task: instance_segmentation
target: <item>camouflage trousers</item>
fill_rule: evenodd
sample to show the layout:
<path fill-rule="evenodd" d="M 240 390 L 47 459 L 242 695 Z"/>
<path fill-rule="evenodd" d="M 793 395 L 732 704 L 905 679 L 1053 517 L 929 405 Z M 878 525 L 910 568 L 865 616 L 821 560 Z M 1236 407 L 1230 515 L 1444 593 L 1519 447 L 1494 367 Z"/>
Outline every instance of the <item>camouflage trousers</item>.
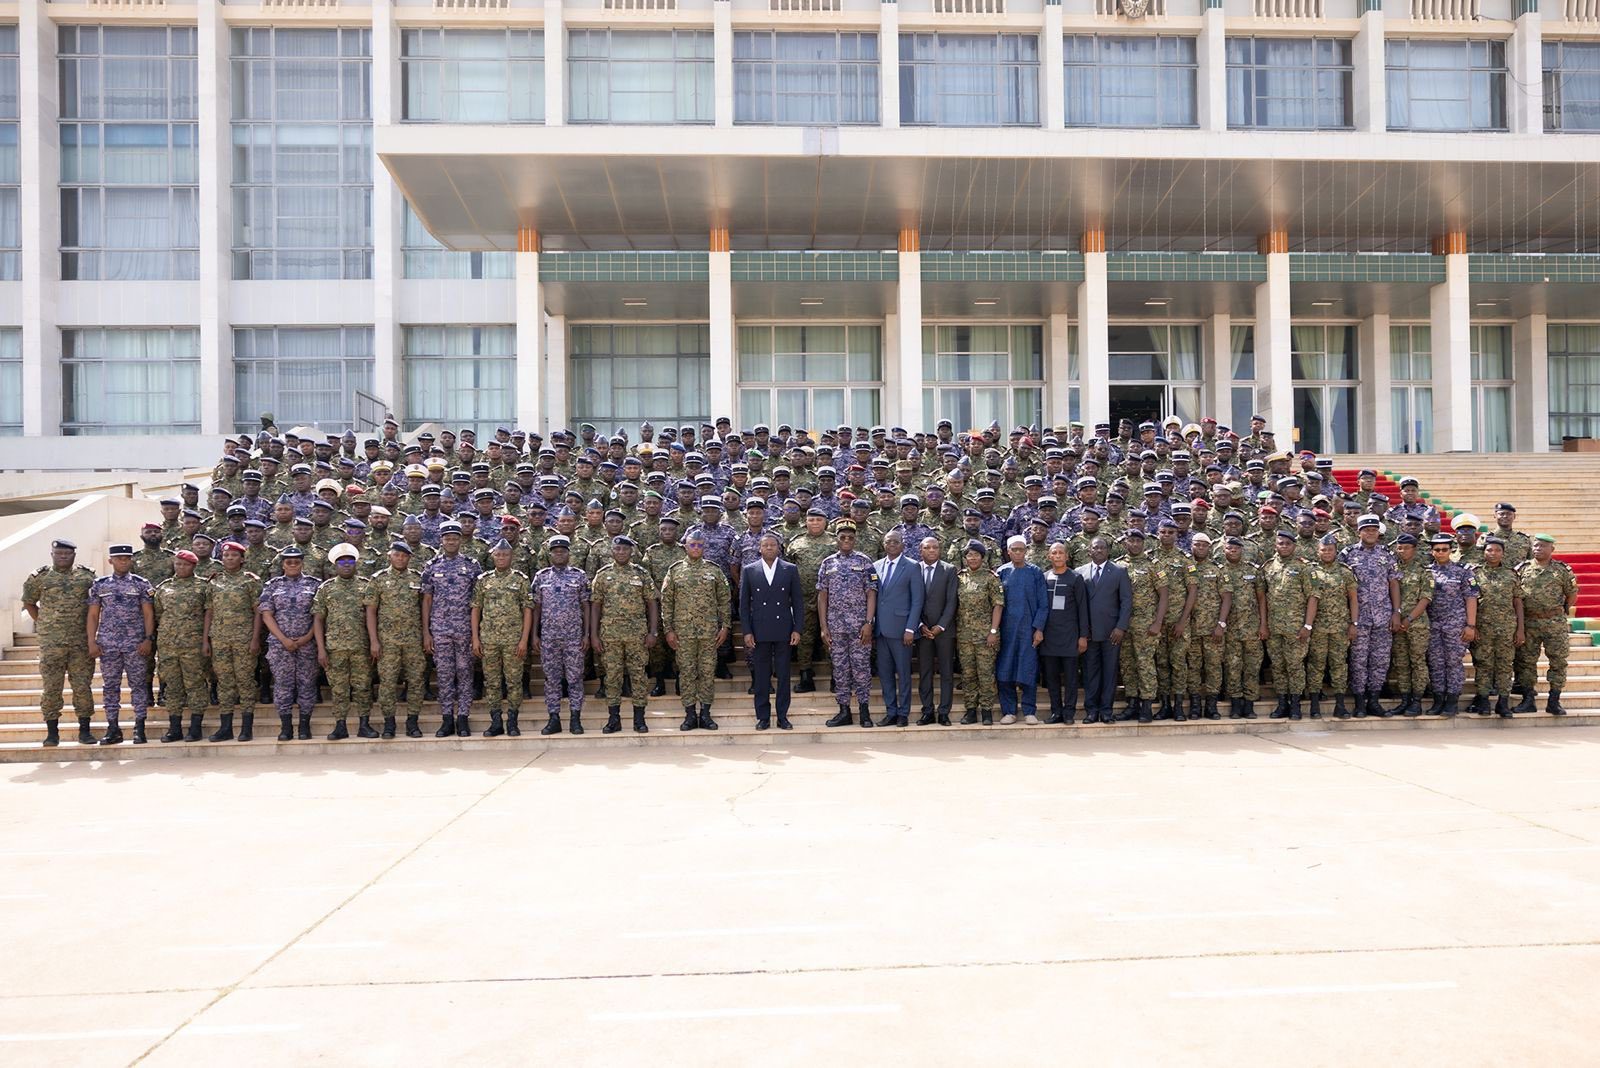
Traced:
<path fill-rule="evenodd" d="M 1313 695 L 1325 692 L 1331 695 L 1343 695 L 1349 691 L 1349 675 L 1348 664 L 1351 642 L 1346 638 L 1347 630 L 1343 627 L 1333 630 L 1319 630 L 1312 633 L 1307 643 L 1306 672 L 1306 693 Z M 1325 690 L 1323 685 L 1325 678 L 1329 685 Z"/>
<path fill-rule="evenodd" d="M 209 684 L 205 670 L 205 660 L 197 646 L 170 652 L 158 650 L 157 662 L 165 697 L 164 705 L 169 715 L 203 715 L 209 703 Z"/>
<path fill-rule="evenodd" d="M 420 645 L 420 637 L 414 634 L 387 639 L 381 647 L 381 655 L 376 666 L 378 678 L 378 711 L 385 719 L 397 717 L 400 687 L 403 679 L 406 690 L 406 716 L 419 717 L 423 712 L 426 662 L 426 656 Z"/>
<path fill-rule="evenodd" d="M 1556 690 L 1565 689 L 1570 639 L 1569 623 L 1564 614 L 1547 619 L 1530 619 L 1525 621 L 1525 644 L 1515 653 L 1515 671 L 1516 687 L 1531 691 L 1536 686 L 1538 660 L 1542 650 L 1549 662 L 1546 677 L 1549 687 Z"/>
<path fill-rule="evenodd" d="M 1161 696 L 1158 662 L 1159 649 L 1164 639 L 1147 635 L 1149 623 L 1131 623 L 1121 647 L 1121 677 L 1125 697 L 1129 699 L 1152 700 Z"/>
<path fill-rule="evenodd" d="M 217 681 L 219 714 L 232 714 L 240 711 L 253 714 L 257 691 L 255 675 L 257 655 L 249 651 L 249 638 L 239 640 L 226 640 L 213 642 L 212 662 Z"/>
<path fill-rule="evenodd" d="M 1306 692 L 1306 661 L 1309 642 L 1300 640 L 1301 630 L 1287 631 L 1269 631 L 1267 649 L 1274 689 L 1279 696 L 1299 696 Z"/>
<path fill-rule="evenodd" d="M 1189 692 L 1188 666 L 1188 651 L 1192 640 L 1187 631 L 1181 636 L 1174 636 L 1172 626 L 1164 627 L 1162 639 L 1157 642 L 1155 662 L 1158 694 L 1184 696 Z"/>
<path fill-rule="evenodd" d="M 527 657 L 517 654 L 517 642 L 499 644 L 484 643 L 482 663 L 485 680 L 485 696 L 492 712 L 508 711 L 519 715 L 523 695 L 522 682 Z"/>
<path fill-rule="evenodd" d="M 1188 694 L 1201 697 L 1215 697 L 1220 695 L 1222 683 L 1222 668 L 1225 650 L 1225 639 L 1211 637 L 1210 632 L 1214 630 L 1215 621 L 1196 629 L 1200 633 L 1187 640 L 1185 673 Z"/>
<path fill-rule="evenodd" d="M 860 630 L 864 622 L 850 621 L 851 625 L 829 630 L 830 648 L 836 702 L 847 706 L 853 698 L 856 703 L 870 701 L 872 674 L 872 646 L 861 643 Z"/>
<path fill-rule="evenodd" d="M 647 670 L 653 676 L 665 677 L 676 672 L 676 655 L 662 637 L 648 652 L 647 659 Z"/>
<path fill-rule="evenodd" d="M 40 704 L 44 722 L 58 721 L 63 705 L 63 687 L 70 678 L 75 712 L 80 719 L 92 716 L 94 709 L 92 686 L 94 661 L 85 647 L 76 647 L 48 645 L 41 648 L 40 670 L 42 685 Z"/>
<path fill-rule="evenodd" d="M 543 668 L 545 701 L 548 715 L 559 718 L 561 710 L 562 681 L 566 682 L 570 712 L 575 715 L 580 714 L 584 693 L 584 646 L 578 638 L 564 641 L 540 642 L 540 656 Z"/>
<path fill-rule="evenodd" d="M 621 703 L 625 678 L 629 685 L 632 703 L 636 707 L 645 707 L 649 687 L 646 678 L 647 657 L 641 628 L 631 634 L 623 633 L 602 635 L 602 671 L 608 705 L 617 707 Z"/>
<path fill-rule="evenodd" d="M 989 648 L 986 635 L 972 639 L 958 638 L 957 649 L 960 660 L 962 695 L 965 709 L 970 712 L 993 714 L 996 706 L 997 696 L 995 667 L 996 650 Z"/>
<path fill-rule="evenodd" d="M 1394 692 L 1401 694 L 1420 694 L 1428 688 L 1430 680 L 1428 657 L 1429 630 L 1425 617 L 1410 624 L 1407 630 L 1395 634 L 1392 646 L 1388 680 Z"/>
<path fill-rule="evenodd" d="M 286 650 L 273 638 L 268 642 L 267 657 L 271 669 L 273 700 L 277 714 L 281 717 L 293 714 L 298 703 L 300 715 L 311 716 L 318 697 L 317 680 L 319 666 L 317 662 L 315 644 L 308 644 L 293 652 Z"/>
<path fill-rule="evenodd" d="M 1225 642 L 1225 672 L 1227 696 L 1255 701 L 1260 697 L 1260 678 L 1263 659 L 1263 645 L 1258 636 L 1258 631 L 1252 629 L 1246 637 L 1234 637 L 1235 632 L 1231 627 Z"/>
<path fill-rule="evenodd" d="M 120 714 L 122 678 L 126 675 L 136 722 L 141 722 L 147 717 L 149 659 L 133 650 L 114 650 L 102 649 L 100 660 L 103 679 L 102 690 L 102 705 L 108 725 L 116 725 Z"/>
<path fill-rule="evenodd" d="M 1358 622 L 1356 636 L 1350 647 L 1350 673 L 1354 692 L 1365 693 L 1378 691 L 1382 686 L 1389 669 L 1394 635 L 1389 629 L 1388 620 L 1381 622 Z"/>
<path fill-rule="evenodd" d="M 677 653 L 679 667 L 681 700 L 684 706 L 712 704 L 715 694 L 715 674 L 717 650 L 716 631 L 703 634 L 678 633 L 679 646 Z"/>
<path fill-rule="evenodd" d="M 1457 695 L 1463 691 L 1465 679 L 1464 657 L 1467 648 L 1461 637 L 1462 622 L 1452 621 L 1446 624 L 1430 626 L 1427 650 L 1427 664 L 1435 693 Z"/>
<path fill-rule="evenodd" d="M 1515 628 L 1513 621 L 1500 625 L 1491 625 L 1480 628 L 1471 649 L 1475 680 L 1475 693 L 1480 696 L 1492 694 L 1508 695 L 1512 683 Z"/>
<path fill-rule="evenodd" d="M 803 591 L 805 608 L 804 616 L 799 629 L 800 639 L 794 655 L 793 666 L 796 671 L 807 671 L 812 669 L 816 654 L 816 648 L 820 641 L 819 621 L 815 605 L 816 591 Z"/>
<path fill-rule="evenodd" d="M 474 664 L 468 636 L 433 634 L 433 657 L 437 673 L 440 710 L 442 716 L 465 716 L 470 714 L 473 696 Z"/>
<path fill-rule="evenodd" d="M 326 674 L 329 685 L 333 717 L 337 720 L 346 720 L 355 708 L 357 715 L 366 714 L 371 662 L 366 649 L 356 650 L 329 650 Z"/>

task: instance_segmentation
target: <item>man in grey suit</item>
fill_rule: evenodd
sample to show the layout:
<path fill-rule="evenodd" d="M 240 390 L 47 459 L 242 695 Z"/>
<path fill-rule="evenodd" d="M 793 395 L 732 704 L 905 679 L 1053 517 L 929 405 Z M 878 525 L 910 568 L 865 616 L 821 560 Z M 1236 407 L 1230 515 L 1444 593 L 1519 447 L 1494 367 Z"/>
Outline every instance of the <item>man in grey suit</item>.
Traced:
<path fill-rule="evenodd" d="M 917 569 L 918 579 L 923 584 L 923 603 L 916 652 L 921 712 L 917 725 L 950 725 L 949 715 L 953 694 L 953 667 L 955 640 L 953 625 L 956 606 L 956 572 L 954 566 L 941 560 L 942 546 L 937 537 L 923 538 L 920 548 L 921 561 Z M 933 702 L 934 675 L 937 671 L 940 689 L 937 707 Z"/>
<path fill-rule="evenodd" d="M 873 564 L 879 576 L 875 630 L 877 661 L 887 713 L 880 725 L 891 726 L 908 726 L 911 679 L 911 653 L 922 618 L 923 586 L 918 566 L 903 554 L 903 539 L 897 531 L 891 531 L 884 538 L 885 557 Z"/>
<path fill-rule="evenodd" d="M 1132 586 L 1125 569 L 1109 559 L 1110 546 L 1106 538 L 1096 537 L 1090 545 L 1090 562 L 1076 570 L 1086 584 L 1089 626 L 1087 647 L 1083 655 L 1085 724 L 1113 722 L 1112 704 L 1118 679 L 1119 647 L 1129 623 L 1132 606 Z"/>

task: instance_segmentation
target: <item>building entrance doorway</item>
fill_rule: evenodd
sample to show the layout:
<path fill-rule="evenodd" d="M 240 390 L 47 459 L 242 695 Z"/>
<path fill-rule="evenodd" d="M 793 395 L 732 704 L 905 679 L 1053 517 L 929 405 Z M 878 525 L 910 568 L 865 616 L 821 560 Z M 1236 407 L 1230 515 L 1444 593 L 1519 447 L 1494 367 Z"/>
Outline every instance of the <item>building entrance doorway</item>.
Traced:
<path fill-rule="evenodd" d="M 1162 411 L 1166 390 L 1163 385 L 1112 385 L 1108 387 L 1109 421 L 1115 428 L 1122 419 L 1130 419 L 1136 428 L 1142 421 L 1159 422 L 1163 415 Z"/>

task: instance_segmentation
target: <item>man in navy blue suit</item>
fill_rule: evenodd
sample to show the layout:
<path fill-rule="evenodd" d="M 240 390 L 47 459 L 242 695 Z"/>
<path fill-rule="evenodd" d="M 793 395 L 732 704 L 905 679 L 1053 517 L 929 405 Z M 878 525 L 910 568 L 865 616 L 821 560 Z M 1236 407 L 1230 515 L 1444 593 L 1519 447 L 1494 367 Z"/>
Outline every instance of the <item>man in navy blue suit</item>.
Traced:
<path fill-rule="evenodd" d="M 909 706 L 911 691 L 911 655 L 921 621 L 924 587 L 918 565 L 904 556 L 902 535 L 892 530 L 884 539 L 885 556 L 874 564 L 879 579 L 875 629 L 877 659 L 883 695 L 887 710 L 881 726 L 908 726 Z"/>
<path fill-rule="evenodd" d="M 805 611 L 797 566 L 779 558 L 779 543 L 776 535 L 767 532 L 759 540 L 760 559 L 744 567 L 740 577 L 739 616 L 754 682 L 756 722 L 757 730 L 767 730 L 770 724 L 772 680 L 775 674 L 778 681 L 776 704 L 778 728 L 784 730 L 793 729 L 788 717 L 791 695 L 790 672 L 791 648 L 798 644 Z"/>
<path fill-rule="evenodd" d="M 1084 687 L 1085 723 L 1113 723 L 1112 701 L 1118 678 L 1119 647 L 1128 627 L 1132 608 L 1132 586 L 1125 568 L 1109 559 L 1109 541 L 1097 536 L 1090 545 L 1090 562 L 1076 569 L 1085 582 L 1088 610 L 1088 642 L 1084 655 Z"/>

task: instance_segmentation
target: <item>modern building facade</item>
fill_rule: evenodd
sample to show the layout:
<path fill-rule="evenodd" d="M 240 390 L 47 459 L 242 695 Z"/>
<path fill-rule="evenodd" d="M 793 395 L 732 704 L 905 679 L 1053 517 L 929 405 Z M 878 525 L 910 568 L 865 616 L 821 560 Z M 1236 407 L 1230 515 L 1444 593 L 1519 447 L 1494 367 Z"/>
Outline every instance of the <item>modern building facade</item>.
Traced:
<path fill-rule="evenodd" d="M 0 2 L 0 433 L 32 437 L 220 433 L 256 427 L 259 414 L 339 429 L 372 397 L 407 423 L 657 426 L 731 413 L 736 423 L 978 425 L 1212 413 L 1240 425 L 1260 411 L 1283 439 L 1330 451 L 1545 450 L 1565 436 L 1600 436 L 1600 0 L 371 0 L 270 0 L 266 2 Z"/>

